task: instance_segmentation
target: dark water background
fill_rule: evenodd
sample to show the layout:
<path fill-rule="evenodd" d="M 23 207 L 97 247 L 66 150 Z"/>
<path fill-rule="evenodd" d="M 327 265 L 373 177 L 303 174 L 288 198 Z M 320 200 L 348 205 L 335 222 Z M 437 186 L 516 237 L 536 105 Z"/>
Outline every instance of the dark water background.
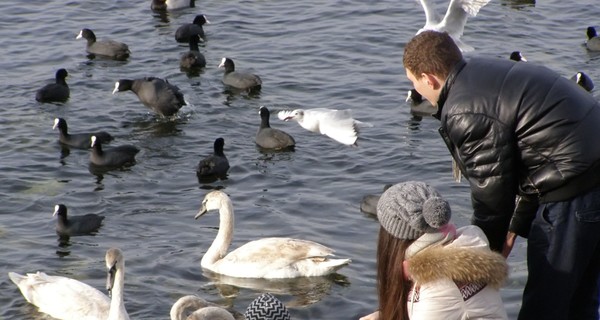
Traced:
<path fill-rule="evenodd" d="M 384 184 L 417 179 L 433 184 L 451 201 L 456 225 L 468 224 L 470 212 L 468 184 L 452 182 L 448 153 L 437 133 L 437 120 L 412 118 L 403 99 L 410 86 L 401 63 L 403 46 L 424 23 L 424 15 L 418 1 L 197 1 L 197 7 L 158 15 L 150 10 L 150 1 L 38 1 L 4 0 L 0 15 L 0 68 L 3 74 L 0 115 L 0 295 L 0 319 L 46 319 L 24 300 L 7 276 L 9 270 L 22 273 L 38 271 L 76 278 L 104 291 L 105 275 L 103 258 L 107 247 L 118 246 L 126 255 L 125 303 L 132 319 L 167 319 L 170 307 L 181 295 L 192 294 L 242 310 L 261 292 L 270 291 L 289 305 L 293 319 L 354 319 L 375 309 L 375 250 L 378 227 L 376 219 L 359 211 L 359 203 L 364 194 L 379 193 Z M 531 63 L 543 64 L 568 77 L 582 69 L 600 84 L 599 55 L 589 54 L 583 46 L 587 25 L 600 25 L 600 7 L 596 0 L 572 1 L 543 1 L 493 0 L 465 27 L 464 41 L 478 49 L 472 54 L 507 58 L 512 50 L 521 50 Z M 286 281 L 248 281 L 218 280 L 202 271 L 199 261 L 216 234 L 219 214 L 213 213 L 197 221 L 193 219 L 206 192 L 221 187 L 231 196 L 236 212 L 236 230 L 232 248 L 259 237 L 286 236 L 315 240 L 334 248 L 339 256 L 353 258 L 353 262 L 332 277 Z M 363 130 L 357 149 L 348 147 L 275 118 L 271 124 L 295 136 L 298 145 L 294 153 L 260 153 L 253 141 L 259 122 L 258 109 L 262 104 L 274 110 L 286 107 L 353 109 L 354 116 L 375 126 Z M 117 137 L 112 145 L 133 144 L 142 149 L 133 168 L 94 175 L 88 169 L 88 150 L 73 150 L 63 156 L 52 127 L 55 116 L 67 119 L 72 132 L 107 130 Z M 131 92 L 111 95 L 116 79 L 159 76 L 180 87 L 192 106 L 184 107 L 175 119 L 164 120 L 149 112 Z M 199 76 L 189 76 L 179 70 L 178 59 L 188 46 L 174 42 L 174 30 L 203 12 L 213 24 L 205 26 L 208 41 L 200 47 L 209 64 Z M 96 236 L 74 237 L 62 244 L 54 232 L 53 208 L 56 203 L 65 203 L 73 215 L 94 213 L 106 215 L 105 223 Z M 258 96 L 228 94 L 221 83 L 222 69 L 216 68 L 223 56 L 233 57 L 238 69 L 253 71 L 261 76 L 264 85 Z M 86 58 L 84 40 L 74 40 L 81 27 L 92 28 L 99 39 L 109 38 L 128 43 L 133 54 L 127 62 Z M 225 152 L 232 166 L 228 180 L 203 185 L 196 180 L 195 168 L 200 158 L 212 152 L 213 140 L 219 136 L 225 139 Z M 516 317 L 526 276 L 525 242 L 519 241 L 509 260 L 512 275 L 501 293 L 510 317 Z M 36 90 L 53 79 L 56 69 L 66 67 L 72 96 L 65 105 L 41 104 L 34 100 Z"/>

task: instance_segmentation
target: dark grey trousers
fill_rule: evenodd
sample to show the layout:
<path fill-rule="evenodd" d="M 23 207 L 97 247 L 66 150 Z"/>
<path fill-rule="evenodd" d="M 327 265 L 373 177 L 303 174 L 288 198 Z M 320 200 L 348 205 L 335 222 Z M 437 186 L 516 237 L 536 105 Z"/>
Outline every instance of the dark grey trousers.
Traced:
<path fill-rule="evenodd" d="M 600 277 L 600 187 L 567 201 L 540 204 L 529 235 L 527 253 L 528 277 L 523 296 L 523 302 L 518 319 L 523 320 L 537 319 L 548 320 L 553 319 L 562 320 L 599 319 Z"/>

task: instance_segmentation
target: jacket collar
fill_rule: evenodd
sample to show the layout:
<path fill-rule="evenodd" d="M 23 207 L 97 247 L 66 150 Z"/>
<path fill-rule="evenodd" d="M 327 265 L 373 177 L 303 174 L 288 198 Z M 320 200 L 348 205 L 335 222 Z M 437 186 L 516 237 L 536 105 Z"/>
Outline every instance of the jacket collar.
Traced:
<path fill-rule="evenodd" d="M 437 107 L 437 113 L 433 115 L 436 119 L 440 120 L 443 106 L 447 98 L 448 92 L 452 86 L 453 82 L 455 81 L 456 77 L 464 67 L 466 64 L 466 60 L 460 60 L 455 66 L 448 76 L 446 80 L 445 84 L 441 91 L 438 100 Z"/>
<path fill-rule="evenodd" d="M 423 284 L 432 282 L 442 279 L 450 279 L 459 283 L 483 283 L 495 288 L 501 287 L 508 274 L 508 266 L 503 256 L 488 249 L 461 247 L 452 247 L 441 245 L 433 245 L 408 259 L 408 271 L 415 284 Z"/>

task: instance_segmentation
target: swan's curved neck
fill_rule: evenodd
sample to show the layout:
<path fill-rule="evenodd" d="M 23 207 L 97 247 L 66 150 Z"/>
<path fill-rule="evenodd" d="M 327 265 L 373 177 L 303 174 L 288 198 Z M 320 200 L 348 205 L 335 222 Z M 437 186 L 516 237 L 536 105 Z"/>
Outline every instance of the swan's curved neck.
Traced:
<path fill-rule="evenodd" d="M 204 255 L 201 261 L 201 266 L 208 269 L 213 269 L 210 267 L 225 256 L 232 240 L 234 224 L 234 216 L 233 207 L 231 201 L 223 201 L 219 210 L 220 217 L 219 230 L 216 237 L 207 251 Z"/>
<path fill-rule="evenodd" d="M 109 315 L 108 320 L 129 320 L 124 304 L 124 266 L 123 262 L 118 264 L 112 291 L 111 292 L 111 299 Z"/>
<path fill-rule="evenodd" d="M 208 303 L 204 300 L 198 297 L 192 296 L 185 296 L 176 301 L 176 302 L 172 307 L 170 313 L 170 320 L 187 320 L 187 314 L 189 314 L 196 310 L 203 308 L 208 306 Z"/>

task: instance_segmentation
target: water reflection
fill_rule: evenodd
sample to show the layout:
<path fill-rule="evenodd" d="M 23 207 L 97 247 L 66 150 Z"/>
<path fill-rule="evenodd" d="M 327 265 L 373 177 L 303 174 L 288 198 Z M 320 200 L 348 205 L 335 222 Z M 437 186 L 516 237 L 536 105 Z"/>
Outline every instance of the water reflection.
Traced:
<path fill-rule="evenodd" d="M 536 1 L 537 0 L 502 0 L 500 5 L 507 6 L 513 9 L 520 10 L 529 7 L 535 7 Z"/>
<path fill-rule="evenodd" d="M 235 101 L 240 98 L 247 100 L 255 100 L 260 99 L 261 95 L 260 96 L 261 90 L 260 88 L 249 90 L 244 90 L 238 89 L 231 87 L 226 87 L 223 89 L 222 94 L 225 95 L 226 100 L 223 104 L 227 106 L 231 106 L 231 103 Z"/>
<path fill-rule="evenodd" d="M 281 149 L 266 149 L 256 145 L 256 149 L 261 155 L 256 159 L 263 161 L 278 161 L 282 160 L 287 161 L 291 159 L 291 153 L 295 151 L 295 146 L 292 146 Z"/>
<path fill-rule="evenodd" d="M 92 233 L 78 236 L 60 235 L 57 234 L 57 247 L 55 252 L 57 256 L 62 257 L 66 257 L 70 255 L 72 249 L 77 250 L 84 251 L 88 247 L 98 247 L 98 242 L 102 239 L 95 238 L 98 232 L 94 232 Z M 72 238 L 78 238 L 78 240 Z M 80 252 L 76 252 L 79 254 Z"/>
<path fill-rule="evenodd" d="M 269 173 L 271 167 L 273 167 L 276 163 L 281 162 L 288 162 L 293 161 L 294 151 L 293 147 L 287 149 L 281 150 L 266 150 L 256 146 L 257 149 L 260 153 L 258 157 L 256 158 L 255 165 L 260 173 L 265 174 Z"/>
<path fill-rule="evenodd" d="M 70 255 L 70 248 L 71 244 L 70 240 L 70 236 L 66 235 L 59 235 L 57 240 L 58 242 L 58 248 L 56 252 L 56 254 L 60 257 L 65 257 Z"/>
<path fill-rule="evenodd" d="M 193 78 L 198 77 L 203 74 L 204 74 L 205 68 L 197 68 L 199 67 L 193 68 L 186 68 L 180 67 L 180 71 L 184 73 L 185 73 L 188 78 Z M 199 86 L 202 84 L 199 82 L 194 86 Z"/>
<path fill-rule="evenodd" d="M 203 185 L 207 185 L 208 184 L 213 183 L 219 180 L 227 180 L 228 178 L 228 174 L 222 175 L 206 175 L 202 176 L 198 173 L 196 174 L 199 184 Z"/>
<path fill-rule="evenodd" d="M 148 133 L 155 137 L 160 137 L 177 136 L 182 133 L 182 129 L 178 127 L 181 124 L 185 124 L 187 120 L 185 116 L 177 115 L 165 118 L 157 115 L 153 115 L 149 118 L 146 117 L 137 121 L 124 124 L 125 127 L 132 127 L 135 135 L 137 133 Z"/>
<path fill-rule="evenodd" d="M 215 185 L 202 184 L 199 188 L 203 190 L 211 191 L 214 190 L 221 190 L 226 188 L 226 186 L 220 185 L 213 186 Z"/>
<path fill-rule="evenodd" d="M 419 131 L 420 129 L 421 123 L 423 119 L 421 116 L 417 116 L 413 115 L 410 119 L 408 119 L 406 127 L 407 127 L 409 131 Z"/>
<path fill-rule="evenodd" d="M 63 165 L 67 164 L 66 163 L 64 160 L 66 157 L 70 155 L 70 149 L 69 147 L 62 144 L 60 144 L 60 163 Z"/>
<path fill-rule="evenodd" d="M 301 307 L 308 306 L 317 302 L 327 296 L 331 289 L 332 285 L 339 285 L 345 287 L 350 285 L 348 278 L 340 274 L 336 273 L 327 276 L 317 277 L 303 277 L 287 279 L 236 278 L 214 273 L 207 270 L 203 270 L 203 275 L 211 281 L 210 285 L 214 285 L 221 296 L 229 298 L 235 298 L 239 293 L 240 288 L 250 289 L 259 292 L 267 292 L 279 295 L 289 295 L 293 299 L 285 304 L 289 307 Z"/>
<path fill-rule="evenodd" d="M 123 166 L 99 166 L 94 164 L 90 162 L 88 166 L 88 169 L 90 173 L 96 176 L 96 184 L 101 184 L 103 179 L 104 179 L 104 174 L 106 174 L 111 171 L 130 171 L 130 167 L 136 164 L 135 160 L 133 163 L 130 163 Z"/>
<path fill-rule="evenodd" d="M 104 68 L 109 67 L 109 68 L 113 67 L 118 68 L 128 64 L 128 58 L 120 59 L 113 59 L 109 57 L 105 57 L 97 55 L 91 54 L 86 54 L 87 61 L 83 62 L 84 65 L 89 66 L 96 66 Z"/>
<path fill-rule="evenodd" d="M 169 19 L 169 15 L 168 11 L 164 10 L 152 10 L 152 16 L 156 19 L 157 19 L 162 23 L 166 23 L 167 25 L 170 21 Z M 160 27 L 163 25 L 157 25 L 154 27 Z"/>
<path fill-rule="evenodd" d="M 224 90 L 222 92 L 223 94 L 231 96 L 239 95 L 244 96 L 250 98 L 260 98 L 261 88 L 262 87 L 256 87 L 249 89 L 240 89 L 228 86 L 225 86 Z"/>

